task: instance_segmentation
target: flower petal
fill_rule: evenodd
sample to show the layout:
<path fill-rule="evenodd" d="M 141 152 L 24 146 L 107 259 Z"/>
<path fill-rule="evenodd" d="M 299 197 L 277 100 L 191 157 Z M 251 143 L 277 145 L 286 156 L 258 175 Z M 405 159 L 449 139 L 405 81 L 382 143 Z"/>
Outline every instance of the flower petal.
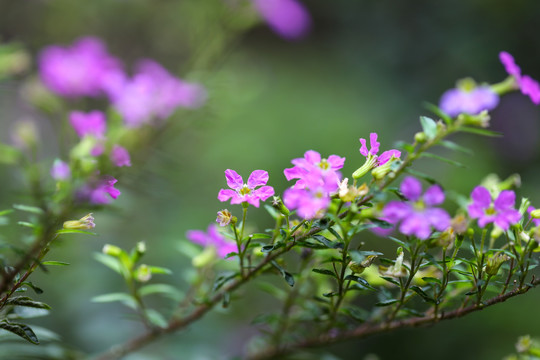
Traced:
<path fill-rule="evenodd" d="M 230 169 L 225 170 L 225 175 L 227 182 L 228 186 L 233 189 L 237 190 L 243 187 L 243 180 L 241 176 L 235 171 Z"/>
<path fill-rule="evenodd" d="M 491 195 L 490 193 L 485 187 L 481 186 L 476 186 L 471 193 L 471 197 L 473 201 L 473 203 L 482 208 L 489 208 L 491 204 Z"/>
<path fill-rule="evenodd" d="M 361 144 L 361 147 L 359 151 L 360 151 L 361 155 L 365 156 L 366 158 L 369 154 L 369 152 L 366 145 L 366 140 L 364 138 L 360 138 L 359 140 Z"/>
<path fill-rule="evenodd" d="M 503 190 L 505 191 L 501 191 L 501 192 L 497 198 L 494 203 L 494 207 L 497 212 L 501 212 L 501 211 L 513 208 L 513 207 L 515 203 L 515 194 L 513 191 L 509 190 Z"/>
<path fill-rule="evenodd" d="M 264 186 L 252 192 L 252 197 L 256 197 L 261 200 L 264 201 L 275 194 L 274 189 L 272 186 Z"/>
<path fill-rule="evenodd" d="M 228 200 L 237 196 L 237 194 L 234 190 L 226 189 L 221 189 L 218 194 L 218 200 L 223 202 Z"/>
<path fill-rule="evenodd" d="M 198 230 L 190 230 L 186 232 L 186 238 L 191 241 L 197 244 L 204 246 L 209 245 L 210 241 L 208 240 L 210 240 L 208 236 L 205 232 Z"/>
<path fill-rule="evenodd" d="M 431 206 L 438 205 L 444 202 L 445 197 L 444 193 L 442 189 L 439 185 L 433 185 L 427 189 L 423 196 L 424 201 L 427 205 Z"/>
<path fill-rule="evenodd" d="M 408 200 L 415 201 L 419 198 L 422 192 L 422 186 L 420 182 L 416 178 L 408 176 L 409 177 L 405 177 L 400 186 L 400 189 L 403 194 Z"/>
<path fill-rule="evenodd" d="M 340 169 L 344 166 L 345 158 L 346 157 L 342 157 L 335 155 L 330 155 L 327 160 L 330 165 L 332 170 L 336 170 Z"/>
<path fill-rule="evenodd" d="M 398 150 L 393 149 L 383 152 L 377 159 L 377 166 L 381 166 L 388 162 L 392 157 L 399 159 L 402 153 Z"/>
<path fill-rule="evenodd" d="M 382 212 L 385 219 L 387 221 L 394 224 L 398 222 L 402 219 L 408 217 L 412 210 L 410 204 L 405 203 L 398 201 L 390 201 L 384 208 Z"/>
<path fill-rule="evenodd" d="M 250 189 L 254 189 L 255 187 L 264 185 L 268 182 L 269 176 L 268 172 L 263 170 L 255 170 L 249 176 L 247 184 Z"/>
<path fill-rule="evenodd" d="M 447 229 L 451 224 L 451 219 L 449 215 L 445 210 L 438 208 L 427 209 L 424 213 L 426 219 L 435 229 L 439 231 L 443 231 Z"/>
<path fill-rule="evenodd" d="M 380 143 L 377 140 L 378 136 L 377 133 L 371 133 L 370 136 L 370 144 L 371 148 L 368 154 L 375 155 L 379 152 Z"/>
<path fill-rule="evenodd" d="M 304 155 L 305 160 L 310 164 L 312 165 L 316 165 L 321 162 L 321 155 L 317 152 L 313 150 L 308 150 Z"/>
<path fill-rule="evenodd" d="M 516 77 L 520 77 L 521 71 L 519 67 L 515 62 L 515 61 L 512 55 L 507 52 L 503 51 L 499 53 L 499 58 L 504 67 L 508 74 L 509 74 Z"/>

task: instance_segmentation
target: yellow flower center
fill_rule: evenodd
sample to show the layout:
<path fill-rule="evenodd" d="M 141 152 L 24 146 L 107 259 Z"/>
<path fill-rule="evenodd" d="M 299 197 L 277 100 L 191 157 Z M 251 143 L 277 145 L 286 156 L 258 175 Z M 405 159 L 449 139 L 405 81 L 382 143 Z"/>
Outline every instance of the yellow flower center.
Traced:
<path fill-rule="evenodd" d="M 322 159 L 320 163 L 318 164 L 321 169 L 326 170 L 330 167 L 329 163 L 328 163 L 327 159 Z"/>
<path fill-rule="evenodd" d="M 240 194 L 241 195 L 247 195 L 251 193 L 251 190 L 245 183 L 242 188 L 242 190 L 241 188 L 239 192 Z"/>

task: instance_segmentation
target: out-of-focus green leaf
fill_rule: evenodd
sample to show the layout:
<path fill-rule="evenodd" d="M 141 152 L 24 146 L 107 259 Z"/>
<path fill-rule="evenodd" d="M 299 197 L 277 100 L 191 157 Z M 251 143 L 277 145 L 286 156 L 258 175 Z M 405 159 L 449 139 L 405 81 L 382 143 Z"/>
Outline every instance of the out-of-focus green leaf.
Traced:
<path fill-rule="evenodd" d="M 5 304 L 8 305 L 21 306 L 37 308 L 51 310 L 50 306 L 42 302 L 35 301 L 29 297 L 24 296 L 20 296 L 20 297 L 11 298 L 7 300 Z"/>
<path fill-rule="evenodd" d="M 83 230 L 73 229 L 61 229 L 57 231 L 57 234 L 79 234 L 92 235 L 97 236 L 97 233 L 92 232 Z"/>
<path fill-rule="evenodd" d="M 427 138 L 431 140 L 435 138 L 437 134 L 437 125 L 435 121 L 429 117 L 421 116 L 420 118 L 420 122 L 424 133 L 426 134 Z"/>
<path fill-rule="evenodd" d="M 33 206 L 31 206 L 20 204 L 13 204 L 13 208 L 21 211 L 28 212 L 40 215 L 44 213 L 44 212 L 41 208 Z"/>
<path fill-rule="evenodd" d="M 161 294 L 166 296 L 174 300 L 180 300 L 184 294 L 179 290 L 171 285 L 165 284 L 149 284 L 139 288 L 138 292 L 142 297 L 154 294 Z"/>
<path fill-rule="evenodd" d="M 41 263 L 42 265 L 55 266 L 65 266 L 70 265 L 70 264 L 66 262 L 56 261 L 45 261 Z"/>
<path fill-rule="evenodd" d="M 330 276 L 336 278 L 338 278 L 337 277 L 335 273 L 327 269 L 323 269 L 315 268 L 311 270 L 316 273 L 325 275 Z"/>
<path fill-rule="evenodd" d="M 451 150 L 458 151 L 471 155 L 473 154 L 472 150 L 457 144 L 451 141 L 447 140 L 444 140 L 440 142 L 441 145 Z"/>
<path fill-rule="evenodd" d="M 426 157 L 436 159 L 461 168 L 465 168 L 467 167 L 463 164 L 457 161 L 452 160 L 432 153 L 427 152 L 423 152 L 421 155 L 421 157 Z"/>
<path fill-rule="evenodd" d="M 151 323 L 161 328 L 165 328 L 168 324 L 166 319 L 160 313 L 153 309 L 146 309 L 145 311 L 147 316 Z"/>
<path fill-rule="evenodd" d="M 30 327 L 24 324 L 13 323 L 5 320 L 0 321 L 0 328 L 8 331 L 34 344 L 39 344 L 39 340 L 33 331 Z"/>
<path fill-rule="evenodd" d="M 110 294 L 105 294 L 94 297 L 90 300 L 93 302 L 99 303 L 116 302 L 120 302 L 129 307 L 136 310 L 137 306 L 136 302 L 132 296 L 126 293 L 108 293 Z"/>
<path fill-rule="evenodd" d="M 481 128 L 463 126 L 461 128 L 460 126 L 460 131 L 471 133 L 484 136 L 493 137 L 500 137 L 504 134 L 497 132 Z"/>
<path fill-rule="evenodd" d="M 294 278 L 290 273 L 285 270 L 275 261 L 271 261 L 271 264 L 278 270 L 289 286 L 293 287 L 295 283 Z"/>
<path fill-rule="evenodd" d="M 382 307 L 388 306 L 398 302 L 398 299 L 390 299 L 382 301 L 381 301 L 375 304 L 375 306 Z"/>
<path fill-rule="evenodd" d="M 1 143 L 0 144 L 0 164 L 14 164 L 18 162 L 21 157 L 21 152 L 17 149 L 14 147 Z"/>

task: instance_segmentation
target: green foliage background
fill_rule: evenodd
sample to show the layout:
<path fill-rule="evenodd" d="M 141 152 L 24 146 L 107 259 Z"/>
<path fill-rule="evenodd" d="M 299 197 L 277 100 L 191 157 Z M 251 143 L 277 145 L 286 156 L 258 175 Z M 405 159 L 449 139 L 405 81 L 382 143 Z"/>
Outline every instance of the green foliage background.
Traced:
<path fill-rule="evenodd" d="M 176 275 L 159 279 L 182 287 L 187 284 L 180 274 L 190 266 L 190 260 L 176 249 L 189 228 L 206 228 L 223 206 L 216 199 L 218 190 L 225 185 L 223 171 L 230 167 L 246 177 L 253 169 L 268 169 L 271 183 L 279 193 L 288 185 L 281 171 L 310 148 L 325 155 L 338 154 L 347 158 L 343 174 L 349 174 L 362 164 L 358 139 L 378 131 L 383 149 L 402 139 L 410 139 L 419 128 L 418 116 L 429 114 L 422 102 L 437 103 L 440 95 L 461 77 L 472 76 L 479 81 L 497 82 L 506 75 L 497 58 L 500 50 L 510 51 L 527 74 L 540 79 L 540 40 L 536 33 L 540 2 L 534 0 L 506 1 L 501 0 L 433 1 L 303 0 L 315 19 L 313 31 L 305 41 L 287 43 L 261 23 L 233 40 L 227 31 L 241 31 L 253 22 L 249 14 L 231 14 L 226 0 L 131 0 L 78 0 L 20 1 L 0 0 L 0 41 L 19 41 L 35 56 L 44 45 L 70 42 L 82 35 L 97 35 L 106 41 L 111 52 L 129 63 L 140 57 L 153 58 L 178 75 L 202 82 L 210 89 L 209 105 L 200 111 L 176 113 L 170 121 L 170 130 L 149 148 L 141 149 L 119 186 L 123 194 L 110 208 L 95 215 L 99 238 L 72 237 L 52 252 L 51 258 L 73 264 L 35 277 L 34 282 L 46 290 L 41 298 L 53 307 L 53 315 L 35 322 L 58 333 L 67 345 L 90 352 L 100 351 L 139 332 L 141 328 L 124 314 L 129 312 L 118 304 L 91 304 L 89 298 L 122 288 L 121 279 L 91 258 L 107 242 L 131 249 L 137 241 L 146 241 L 148 248 L 146 262 L 171 268 Z M 516 337 L 525 334 L 540 336 L 537 312 L 538 291 L 468 317 L 424 329 L 405 330 L 359 342 L 353 341 L 327 350 L 344 359 L 361 359 L 374 352 L 382 359 L 499 359 L 512 351 Z M 538 205 L 540 111 L 518 93 L 505 97 L 492 116 L 493 129 L 505 132 L 505 138 L 495 140 L 464 136 L 454 140 L 475 150 L 474 157 L 453 153 L 455 159 L 471 166 L 461 170 L 426 158 L 417 164 L 422 170 L 439 178 L 445 187 L 468 193 L 489 171 L 505 177 L 516 171 L 522 175 L 523 193 Z M 233 300 L 230 309 L 215 312 L 187 331 L 160 341 L 128 359 L 178 359 L 224 359 L 239 354 L 252 333 L 248 324 L 252 318 L 276 305 L 254 286 L 248 286 L 244 296 Z M 22 102 L 17 79 L 0 83 L 0 140 L 9 141 L 9 128 L 14 121 L 27 116 L 36 120 L 43 132 L 44 160 L 51 161 L 57 150 L 51 124 L 65 119 L 48 118 Z M 21 194 L 16 170 L 0 167 L 0 199 L 4 209 Z M 263 230 L 269 224 L 262 209 L 250 213 L 251 224 Z M 228 206 L 238 216 L 239 206 Z M 94 103 L 78 103 L 89 109 Z"/>

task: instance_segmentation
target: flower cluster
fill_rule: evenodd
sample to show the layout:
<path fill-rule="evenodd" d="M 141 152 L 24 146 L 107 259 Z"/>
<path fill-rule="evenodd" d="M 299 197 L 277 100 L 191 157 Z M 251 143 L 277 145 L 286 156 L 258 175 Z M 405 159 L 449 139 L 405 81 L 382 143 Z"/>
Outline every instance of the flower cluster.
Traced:
<path fill-rule="evenodd" d="M 295 185 L 284 192 L 283 197 L 284 204 L 290 209 L 296 209 L 299 216 L 305 219 L 311 219 L 321 217 L 330 204 L 331 199 L 330 196 L 338 191 L 341 179 L 341 175 L 338 170 L 342 168 L 344 164 L 345 158 L 336 155 L 332 155 L 326 159 L 322 158 L 318 152 L 310 150 L 305 153 L 303 158 L 297 158 L 290 161 L 296 166 L 284 170 L 285 177 L 289 180 L 297 179 Z"/>
<path fill-rule="evenodd" d="M 482 228 L 492 222 L 504 231 L 508 230 L 510 226 L 519 222 L 521 218 L 521 214 L 514 208 L 515 200 L 515 192 L 508 190 L 504 190 L 499 193 L 496 199 L 492 202 L 492 195 L 484 186 L 477 186 L 471 193 L 472 202 L 468 207 L 469 216 L 474 219 L 478 219 L 478 226 Z"/>
<path fill-rule="evenodd" d="M 440 109 L 450 116 L 455 117 L 462 114 L 476 115 L 486 110 L 489 111 L 495 108 L 499 102 L 499 96 L 487 85 L 483 85 L 477 86 L 475 82 L 471 79 L 465 79 L 457 82 L 457 87 L 446 91 L 441 97 L 439 105 Z"/>
<path fill-rule="evenodd" d="M 366 158 L 364 165 L 358 169 L 352 174 L 353 178 L 358 179 L 366 174 L 373 169 L 378 167 L 382 167 L 387 164 L 393 159 L 400 159 L 401 153 L 399 150 L 393 149 L 384 152 L 380 155 L 378 155 L 380 147 L 380 143 L 377 141 L 378 137 L 378 133 L 370 133 L 370 149 L 368 150 L 367 146 L 366 139 L 362 138 L 359 139 L 361 146 L 359 150 L 361 154 Z"/>
<path fill-rule="evenodd" d="M 520 67 L 516 64 L 514 59 L 512 55 L 507 52 L 503 51 L 499 55 L 500 60 L 508 74 L 516 79 L 518 87 L 523 94 L 529 96 L 532 102 L 537 105 L 540 104 L 540 84 L 529 76 L 527 75 L 522 75 Z"/>

